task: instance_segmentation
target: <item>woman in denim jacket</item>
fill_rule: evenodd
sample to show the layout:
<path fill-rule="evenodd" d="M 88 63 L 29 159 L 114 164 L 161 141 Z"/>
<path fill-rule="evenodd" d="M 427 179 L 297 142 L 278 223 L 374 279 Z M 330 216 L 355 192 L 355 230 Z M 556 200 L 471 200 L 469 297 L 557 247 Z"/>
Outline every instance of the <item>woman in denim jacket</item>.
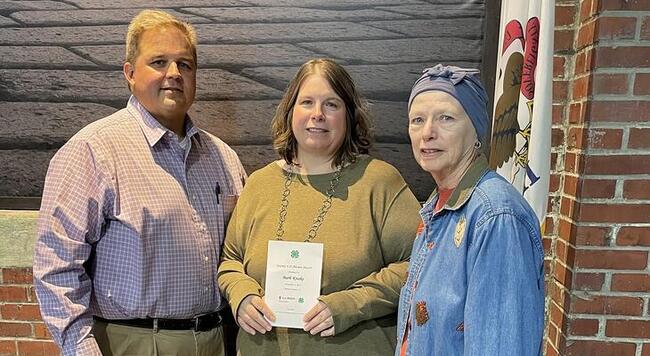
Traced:
<path fill-rule="evenodd" d="M 438 186 L 419 213 L 423 221 L 413 247 L 407 282 L 401 291 L 398 320 L 398 346 L 394 355 L 428 356 L 433 355 L 541 355 L 544 314 L 543 254 L 538 220 L 527 202 L 507 181 L 490 169 L 482 150 L 488 137 L 487 94 L 477 78 L 478 70 L 439 65 L 425 70 L 412 89 L 408 105 L 409 133 L 415 158 L 423 169 L 431 173 Z"/>

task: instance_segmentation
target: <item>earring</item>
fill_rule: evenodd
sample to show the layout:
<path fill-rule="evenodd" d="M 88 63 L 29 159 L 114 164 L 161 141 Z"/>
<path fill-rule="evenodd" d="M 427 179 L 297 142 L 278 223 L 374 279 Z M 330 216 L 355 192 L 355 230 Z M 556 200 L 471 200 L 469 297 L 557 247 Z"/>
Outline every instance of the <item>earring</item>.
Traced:
<path fill-rule="evenodd" d="M 482 143 L 480 141 L 476 141 L 474 145 L 474 148 L 477 150 L 481 148 L 482 147 Z"/>

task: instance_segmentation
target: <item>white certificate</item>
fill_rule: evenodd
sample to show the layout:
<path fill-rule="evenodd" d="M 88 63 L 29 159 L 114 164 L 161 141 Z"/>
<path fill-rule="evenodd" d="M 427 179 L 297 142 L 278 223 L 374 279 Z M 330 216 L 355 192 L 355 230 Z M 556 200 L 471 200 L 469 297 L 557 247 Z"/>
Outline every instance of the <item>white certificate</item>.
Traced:
<path fill-rule="evenodd" d="M 303 328 L 304 324 L 303 319 L 304 314 L 317 304 L 320 293 L 323 256 L 323 243 L 292 242 L 272 240 L 268 244 L 267 264 L 265 286 L 265 301 L 276 316 L 276 321 L 271 323 L 274 327 Z"/>

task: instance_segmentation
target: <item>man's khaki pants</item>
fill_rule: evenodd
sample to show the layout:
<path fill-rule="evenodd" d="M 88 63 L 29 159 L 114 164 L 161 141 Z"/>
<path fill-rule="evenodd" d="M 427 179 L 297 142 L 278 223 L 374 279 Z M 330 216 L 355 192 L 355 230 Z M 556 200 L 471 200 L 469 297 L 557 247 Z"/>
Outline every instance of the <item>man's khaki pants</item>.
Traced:
<path fill-rule="evenodd" d="M 198 332 L 191 330 L 159 330 L 155 332 L 151 329 L 126 326 L 96 321 L 92 332 L 104 356 L 149 356 L 225 356 L 224 346 L 223 331 L 221 326 L 208 331 Z"/>

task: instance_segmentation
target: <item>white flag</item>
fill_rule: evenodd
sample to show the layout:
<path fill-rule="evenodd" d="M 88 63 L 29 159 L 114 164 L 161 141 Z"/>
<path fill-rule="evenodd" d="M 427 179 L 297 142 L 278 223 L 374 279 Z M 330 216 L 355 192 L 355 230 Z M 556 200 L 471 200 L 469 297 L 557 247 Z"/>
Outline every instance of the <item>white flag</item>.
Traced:
<path fill-rule="evenodd" d="M 490 157 L 490 165 L 501 175 L 507 179 L 518 189 L 533 208 L 541 224 L 546 214 L 549 184 L 550 165 L 552 96 L 554 0 L 506 0 L 502 2 L 499 46 L 496 78 L 494 115 Z"/>

